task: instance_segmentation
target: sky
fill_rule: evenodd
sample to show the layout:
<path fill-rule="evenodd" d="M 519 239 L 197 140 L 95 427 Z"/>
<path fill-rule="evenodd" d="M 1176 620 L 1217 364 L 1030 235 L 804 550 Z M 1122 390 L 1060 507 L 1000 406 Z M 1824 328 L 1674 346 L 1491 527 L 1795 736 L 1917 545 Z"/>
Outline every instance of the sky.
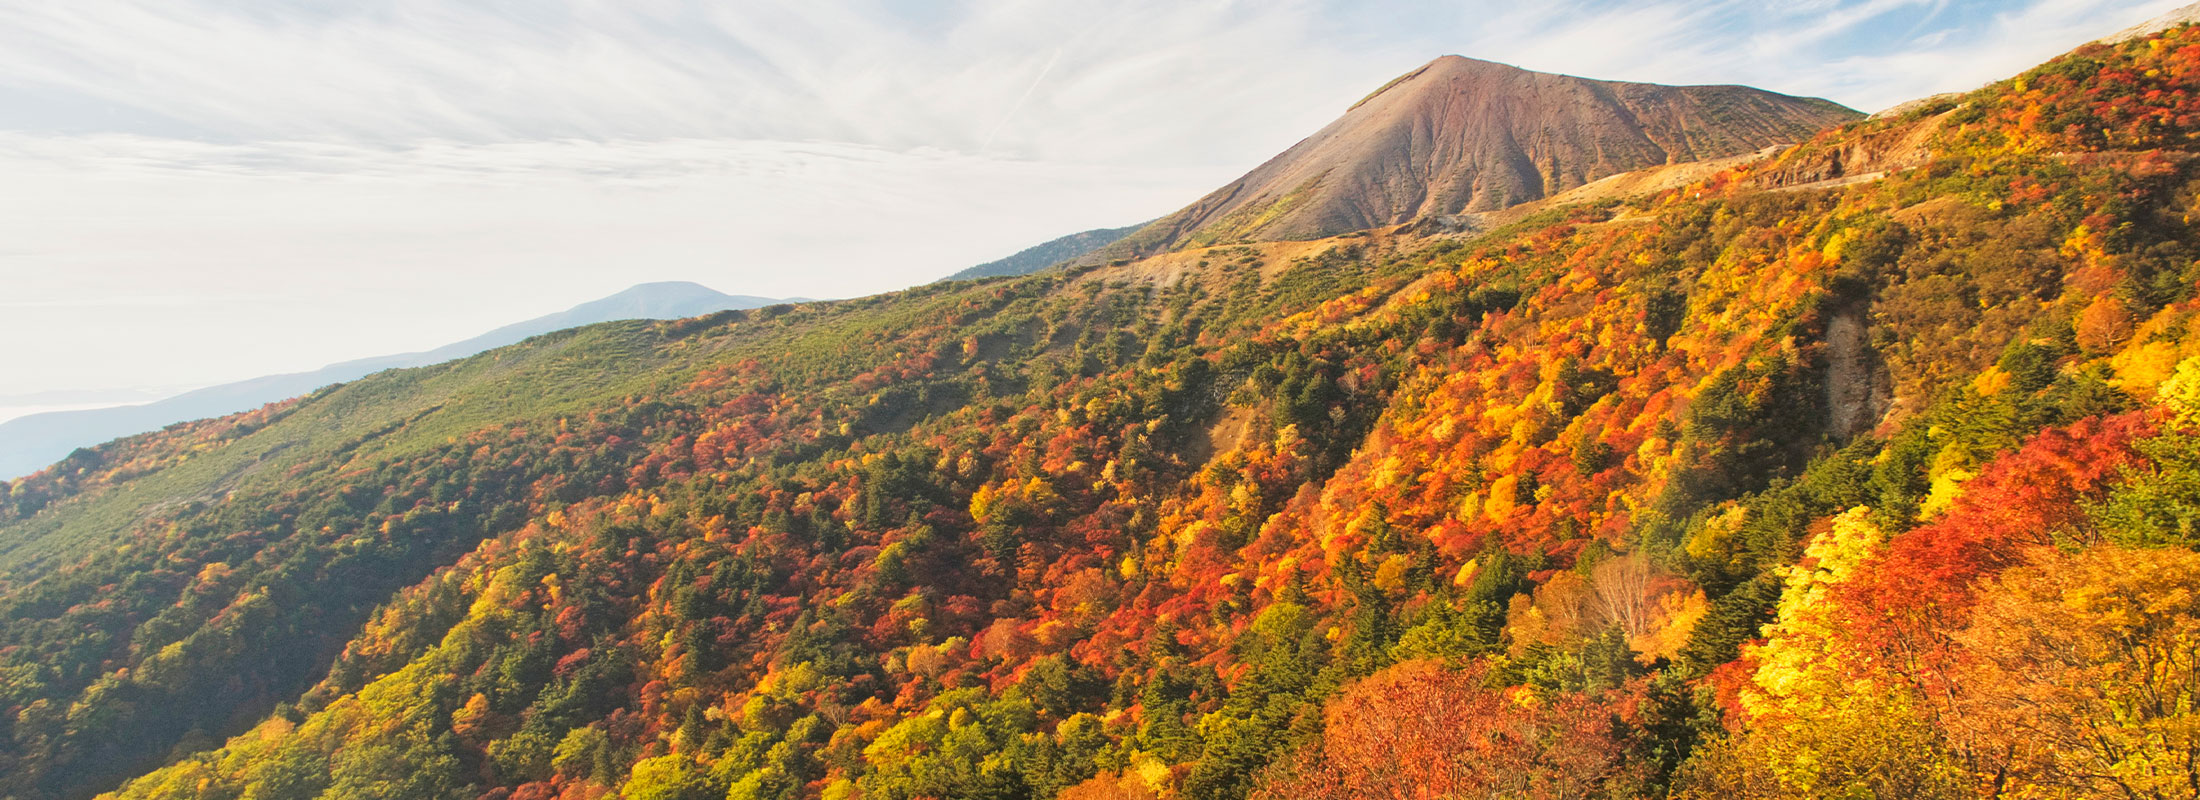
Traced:
<path fill-rule="evenodd" d="M 1436 56 L 1455 53 L 1580 76 L 1668 83 L 1739 83 L 1876 110 L 1918 96 L 1974 88 L 2187 2 L 2183 0 L 1331 0 L 941 0 L 730 0 L 0 0 L 0 420 L 31 410 L 143 401 L 198 386 L 437 346 L 656 280 L 691 280 L 731 294 L 831 298 L 902 289 L 1070 232 L 1142 222 L 1187 204 L 1312 132 L 1376 87 Z"/>

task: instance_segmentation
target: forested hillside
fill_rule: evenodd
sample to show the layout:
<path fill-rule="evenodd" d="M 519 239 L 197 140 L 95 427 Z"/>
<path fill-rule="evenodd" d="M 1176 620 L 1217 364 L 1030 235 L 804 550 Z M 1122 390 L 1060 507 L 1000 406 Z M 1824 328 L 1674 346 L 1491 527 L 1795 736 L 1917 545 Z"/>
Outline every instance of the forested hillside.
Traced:
<path fill-rule="evenodd" d="M 1541 211 L 1483 236 L 1422 238 L 1384 229 L 1310 243 L 1223 245 L 1139 261 L 684 320 L 583 327 L 444 366 L 381 375 L 259 411 L 108 444 L 7 488 L 0 539 L 0 796 L 19 798 L 560 798 L 2189 797 L 2200 791 L 2200 279 L 2199 28 L 2080 51 L 1970 95 L 1825 131 L 1797 148 L 1675 190 Z"/>
<path fill-rule="evenodd" d="M 723 294 L 697 284 L 682 282 L 647 283 L 553 314 L 503 326 L 482 335 L 426 351 L 346 361 L 308 372 L 278 374 L 202 388 L 146 404 L 33 414 L 0 422 L 0 480 L 21 477 L 44 467 L 79 448 L 115 438 L 156 430 L 181 422 L 232 414 L 386 370 L 433 365 L 519 342 L 536 335 L 599 322 L 630 319 L 673 319 L 730 309 L 749 309 L 780 303 L 777 299 Z"/>

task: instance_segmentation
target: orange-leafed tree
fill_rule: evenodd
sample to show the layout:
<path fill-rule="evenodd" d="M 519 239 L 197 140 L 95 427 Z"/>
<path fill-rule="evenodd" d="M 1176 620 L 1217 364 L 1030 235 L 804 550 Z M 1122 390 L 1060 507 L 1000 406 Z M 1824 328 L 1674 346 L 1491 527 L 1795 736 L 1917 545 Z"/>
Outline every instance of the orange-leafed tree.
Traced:
<path fill-rule="evenodd" d="M 1484 666 L 1455 671 L 1436 660 L 1398 663 L 1357 683 L 1326 708 L 1323 736 L 1276 770 L 1254 797 L 1272 799 L 1479 797 L 1542 798 L 1633 797 L 1647 779 L 1645 761 L 1634 757 L 1629 719 L 1642 697 L 1639 685 L 1597 696 L 1569 695 L 1545 696 L 1526 689 L 1489 689 L 1490 675 Z"/>
<path fill-rule="evenodd" d="M 2200 797 L 2200 684 L 2200 555 L 2184 549 L 2135 550 L 2105 545 L 2075 554 L 2042 548 L 2024 565 L 2005 571 L 1983 589 L 1970 625 L 1954 637 L 1969 657 L 1951 680 L 1957 712 L 1949 721 L 1958 739 L 1989 760 L 1996 789 L 2023 796 L 2162 798 Z"/>

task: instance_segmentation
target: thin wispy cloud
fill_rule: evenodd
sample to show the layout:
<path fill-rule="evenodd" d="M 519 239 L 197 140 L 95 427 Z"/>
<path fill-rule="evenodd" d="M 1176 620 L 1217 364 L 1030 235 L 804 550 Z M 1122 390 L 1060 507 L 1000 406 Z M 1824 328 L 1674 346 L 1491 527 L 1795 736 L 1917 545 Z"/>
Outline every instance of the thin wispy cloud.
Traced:
<path fill-rule="evenodd" d="M 1212 159 L 1225 154 L 1210 142 L 1274 139 L 1277 125 L 1335 113 L 1334 102 L 1432 56 L 1453 52 L 1598 77 L 1684 82 L 1741 82 L 1873 107 L 1952 87 L 1948 70 L 1905 73 L 1901 67 L 1931 58 L 1983 79 L 2177 4 L 2177 0 L 1919 0 L 1497 3 L 1421 2 L 1008 2 L 911 8 L 890 2 L 557 2 L 462 4 L 439 0 L 370 0 L 358 3 L 113 0 L 0 5 L 0 90 L 24 102 L 0 103 L 0 127 L 32 131 L 140 133 L 235 141 L 338 138 L 363 141 L 714 138 L 817 140 L 1099 162 Z"/>
<path fill-rule="evenodd" d="M 33 105 L 0 112 L 0 125 L 19 129 L 102 130 L 111 108 L 213 139 L 457 140 L 719 138 L 841 141 L 897 148 L 936 147 L 977 153 L 992 138 L 999 152 L 1018 157 L 1106 161 L 1143 155 L 1159 143 L 1135 132 L 1157 122 L 1172 132 L 1188 122 L 1227 136 L 1243 99 L 1282 101 L 1291 80 L 1307 80 L 1342 56 L 1298 54 L 1274 44 L 1310 42 L 1306 19 L 1222 3 L 1154 3 L 1145 5 L 990 3 L 923 26 L 874 8 L 791 3 L 679 4 L 539 3 L 492 8 L 417 2 L 366 3 L 334 12 L 321 5 L 271 4 L 245 11 L 231 4 L 181 2 L 40 4 L 0 8 L 0 87 L 80 96 L 85 113 L 57 115 Z M 1051 145 L 1047 132 L 1095 129 L 1122 136 L 1069 137 L 1084 143 L 1122 142 L 1073 153 Z M 1173 93 L 1163 119 L 1139 121 L 1142 99 L 1164 85 Z M 1048 92 L 1034 95 L 1033 76 L 1060 64 Z M 162 133 L 156 123 L 125 132 Z"/>
<path fill-rule="evenodd" d="M 1745 84 L 1828 97 L 1868 109 L 1994 77 L 2173 5 L 2178 0 L 2033 0 L 2019 3 L 1931 0 L 1478 3 L 1434 2 L 1009 2 L 912 7 L 888 2 L 557 2 L 462 4 L 439 0 L 370 0 L 358 3 L 110 0 L 0 5 L 0 101 L 0 128 L 39 132 L 148 134 L 226 141 L 334 139 L 371 142 L 709 138 L 844 142 L 896 149 L 928 147 L 1017 158 L 1095 163 L 1203 164 L 1238 158 L 1308 130 L 1373 85 L 1432 56 L 1453 52 L 1594 77 Z"/>

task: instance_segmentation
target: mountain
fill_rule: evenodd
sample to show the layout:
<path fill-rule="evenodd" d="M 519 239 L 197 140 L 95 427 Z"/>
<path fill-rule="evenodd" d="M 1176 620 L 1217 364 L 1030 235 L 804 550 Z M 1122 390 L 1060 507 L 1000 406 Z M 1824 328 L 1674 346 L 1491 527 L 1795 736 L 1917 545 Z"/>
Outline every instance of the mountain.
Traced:
<path fill-rule="evenodd" d="M 1855 119 L 1858 113 L 1828 101 L 1793 97 L 1740 86 L 1668 86 L 1595 80 L 1534 72 L 1487 61 L 1446 55 L 1398 78 L 1350 108 L 1342 117 L 1238 180 L 1129 237 L 1118 249 L 1144 254 L 1188 244 L 1312 239 L 1428 218 L 1502 209 L 1609 176 L 1646 167 L 1738 155 L 1800 140 L 1826 126 Z"/>
<path fill-rule="evenodd" d="M 1028 248 L 1008 257 L 968 268 L 949 276 L 943 280 L 965 280 L 989 277 L 1025 275 L 1073 260 L 1114 243 L 1149 223 L 1119 228 L 1089 230 L 1056 239 Z"/>
<path fill-rule="evenodd" d="M 781 302 L 770 298 L 726 295 L 690 282 L 643 283 L 615 294 L 553 314 L 501 327 L 479 336 L 427 351 L 339 362 L 310 372 L 278 374 L 204 388 L 149 403 L 29 415 L 0 423 L 0 477 L 21 476 L 50 465 L 76 449 L 186 421 L 230 414 L 304 394 L 326 385 L 345 382 L 385 370 L 433 364 L 467 356 L 557 330 L 618 319 L 666 319 L 696 316 L 726 309 L 754 308 Z"/>
<path fill-rule="evenodd" d="M 2093 46 L 1954 100 L 1830 127 L 1764 155 L 1650 169 L 1494 215 L 1487 230 L 1427 236 L 1389 225 L 1324 239 L 1223 245 L 846 300 L 573 328 L 440 365 L 387 371 L 277 404 L 102 444 L 6 488 L 0 518 L 0 796 L 19 798 L 585 798 L 1338 800 L 1357 798 L 2189 797 L 2199 753 L 2200 663 L 2200 242 L 2200 30 L 2184 26 L 2126 43 Z"/>

